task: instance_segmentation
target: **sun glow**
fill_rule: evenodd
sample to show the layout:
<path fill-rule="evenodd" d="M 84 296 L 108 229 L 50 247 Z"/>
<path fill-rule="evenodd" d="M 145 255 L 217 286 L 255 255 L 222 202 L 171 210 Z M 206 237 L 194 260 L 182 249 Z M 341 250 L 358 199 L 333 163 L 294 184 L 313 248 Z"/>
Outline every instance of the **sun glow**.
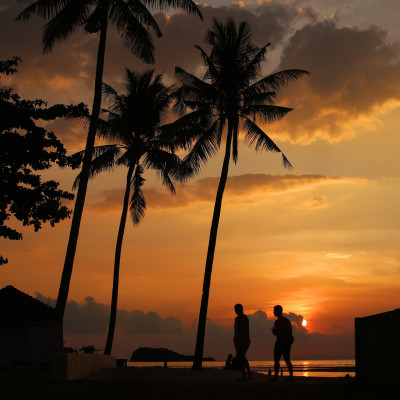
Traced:
<path fill-rule="evenodd" d="M 307 321 L 304 319 L 303 319 L 301 324 L 302 324 L 303 327 L 307 326 Z"/>

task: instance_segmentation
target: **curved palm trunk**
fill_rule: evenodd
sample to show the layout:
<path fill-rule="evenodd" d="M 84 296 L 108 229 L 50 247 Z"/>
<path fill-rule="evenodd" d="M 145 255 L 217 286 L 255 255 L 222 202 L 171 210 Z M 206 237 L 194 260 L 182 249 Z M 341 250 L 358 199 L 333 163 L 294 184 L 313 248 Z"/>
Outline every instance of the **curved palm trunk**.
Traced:
<path fill-rule="evenodd" d="M 231 125 L 229 122 L 225 154 L 219 184 L 217 191 L 213 215 L 209 239 L 203 284 L 203 290 L 200 309 L 196 345 L 194 359 L 192 369 L 201 369 L 203 356 L 206 322 L 210 287 L 213 262 L 215 250 L 219 222 L 223 195 L 228 175 L 233 130 Z"/>
<path fill-rule="evenodd" d="M 98 49 L 95 81 L 94 96 L 92 111 L 92 117 L 88 132 L 80 180 L 76 198 L 65 259 L 55 311 L 55 317 L 59 319 L 63 319 L 67 300 L 75 255 L 79 233 L 80 226 L 87 188 L 89 176 L 89 170 L 95 141 L 98 119 L 100 111 L 102 92 L 102 82 L 107 31 L 107 19 L 105 18 L 102 24 Z"/>
<path fill-rule="evenodd" d="M 104 354 L 111 354 L 112 347 L 115 329 L 117 310 L 119 279 L 120 262 L 123 239 L 126 222 L 129 203 L 130 188 L 131 184 L 132 177 L 134 170 L 134 165 L 128 169 L 127 179 L 122 211 L 119 228 L 116 245 L 115 254 L 114 268 L 113 283 L 111 305 L 109 324 L 109 328 L 105 347 Z"/>

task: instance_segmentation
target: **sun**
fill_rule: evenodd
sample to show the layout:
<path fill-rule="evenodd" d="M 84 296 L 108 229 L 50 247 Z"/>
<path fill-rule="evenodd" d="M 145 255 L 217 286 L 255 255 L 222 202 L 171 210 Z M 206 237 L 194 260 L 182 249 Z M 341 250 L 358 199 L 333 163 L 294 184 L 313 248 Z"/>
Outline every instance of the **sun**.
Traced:
<path fill-rule="evenodd" d="M 307 322 L 303 317 L 302 323 L 301 323 L 303 327 L 307 326 Z"/>

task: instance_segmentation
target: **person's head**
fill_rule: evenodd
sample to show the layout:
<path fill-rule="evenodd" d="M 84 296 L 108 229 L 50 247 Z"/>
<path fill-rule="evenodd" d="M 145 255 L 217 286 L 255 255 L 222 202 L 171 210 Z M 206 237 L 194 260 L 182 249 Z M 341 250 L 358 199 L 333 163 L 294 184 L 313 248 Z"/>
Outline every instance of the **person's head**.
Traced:
<path fill-rule="evenodd" d="M 243 308 L 242 304 L 236 304 L 234 307 L 235 312 L 238 316 L 239 315 L 243 314 Z"/>
<path fill-rule="evenodd" d="M 283 310 L 282 306 L 280 305 L 276 305 L 273 310 L 274 315 L 277 317 L 282 316 Z"/>

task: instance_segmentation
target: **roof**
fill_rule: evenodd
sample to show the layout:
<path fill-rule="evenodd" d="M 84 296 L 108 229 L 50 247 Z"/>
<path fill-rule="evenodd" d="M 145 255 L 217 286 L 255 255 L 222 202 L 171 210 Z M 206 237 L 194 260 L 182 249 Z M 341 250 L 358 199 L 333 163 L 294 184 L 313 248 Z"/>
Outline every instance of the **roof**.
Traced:
<path fill-rule="evenodd" d="M 54 310 L 53 308 L 34 298 L 10 285 L 0 289 L 0 319 L 9 318 L 38 319 L 52 317 Z"/>
<path fill-rule="evenodd" d="M 377 314 L 361 317 L 356 318 L 356 320 L 368 321 L 371 320 L 380 320 L 396 318 L 394 319 L 400 319 L 400 309 L 396 309 L 394 310 L 385 312 Z"/>

